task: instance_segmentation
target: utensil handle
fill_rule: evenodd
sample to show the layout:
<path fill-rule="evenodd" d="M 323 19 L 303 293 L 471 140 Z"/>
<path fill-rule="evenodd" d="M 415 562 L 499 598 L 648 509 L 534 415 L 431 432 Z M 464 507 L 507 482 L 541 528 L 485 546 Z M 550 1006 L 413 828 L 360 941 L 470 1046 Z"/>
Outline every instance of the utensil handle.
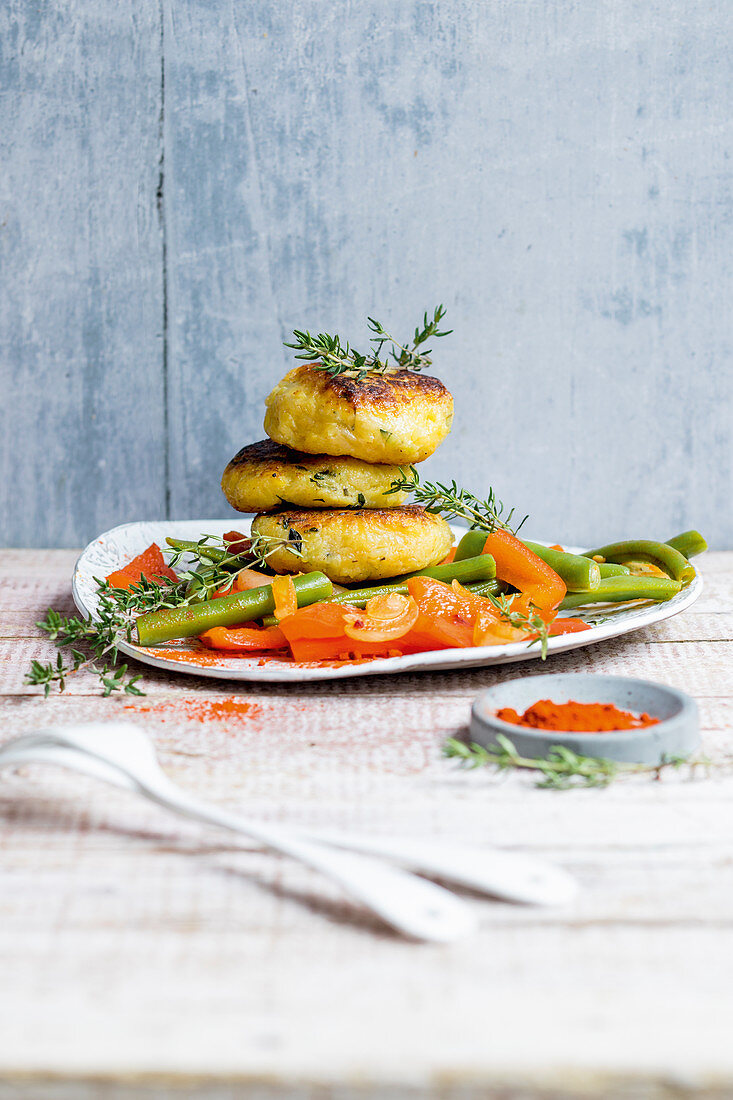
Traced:
<path fill-rule="evenodd" d="M 300 837 L 274 826 L 264 826 L 241 819 L 236 815 L 188 796 L 173 784 L 164 783 L 158 788 L 147 787 L 147 795 L 161 805 L 182 815 L 225 828 L 257 840 L 268 847 L 297 859 L 335 880 L 349 893 L 371 909 L 390 925 L 412 938 L 436 942 L 451 942 L 469 933 L 475 926 L 474 918 L 466 905 L 443 888 L 364 855 L 337 851 Z"/>
<path fill-rule="evenodd" d="M 366 856 L 340 852 L 300 838 L 278 828 L 248 822 L 229 812 L 190 797 L 169 780 L 162 772 L 153 779 L 132 773 L 118 763 L 77 745 L 50 742 L 42 734 L 19 739 L 0 750 L 0 766 L 33 762 L 58 764 L 136 791 L 162 807 L 179 815 L 223 827 L 255 839 L 267 847 L 295 858 L 330 877 L 396 929 L 415 939 L 446 943 L 458 939 L 474 928 L 473 916 L 464 904 L 444 889 Z"/>
<path fill-rule="evenodd" d="M 301 835 L 317 842 L 394 860 L 418 872 L 429 874 L 489 895 L 527 904 L 562 905 L 570 903 L 579 891 L 576 880 L 564 870 L 544 861 L 520 853 L 440 841 L 430 842 L 408 838 L 345 834 L 318 830 L 308 830 Z"/>

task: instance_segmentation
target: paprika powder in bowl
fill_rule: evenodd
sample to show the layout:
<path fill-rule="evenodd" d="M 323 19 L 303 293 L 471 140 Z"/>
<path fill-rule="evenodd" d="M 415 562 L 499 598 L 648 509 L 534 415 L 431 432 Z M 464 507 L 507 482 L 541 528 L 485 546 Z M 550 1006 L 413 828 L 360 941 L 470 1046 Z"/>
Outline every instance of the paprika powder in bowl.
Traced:
<path fill-rule="evenodd" d="M 545 759 L 554 746 L 563 746 L 578 754 L 629 763 L 658 764 L 671 757 L 686 757 L 698 748 L 700 742 L 698 709 L 695 700 L 677 689 L 645 680 L 616 676 L 578 673 L 527 676 L 505 681 L 481 693 L 473 704 L 469 739 L 485 747 L 497 747 L 497 734 L 508 738 L 522 756 Z"/>

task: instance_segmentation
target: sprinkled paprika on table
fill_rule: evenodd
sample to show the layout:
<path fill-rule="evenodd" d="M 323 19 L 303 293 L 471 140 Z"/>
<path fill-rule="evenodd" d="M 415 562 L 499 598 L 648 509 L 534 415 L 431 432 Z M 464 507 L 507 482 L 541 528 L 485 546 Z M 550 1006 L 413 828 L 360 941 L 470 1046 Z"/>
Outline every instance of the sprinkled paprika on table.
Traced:
<path fill-rule="evenodd" d="M 546 698 L 530 705 L 521 716 L 515 709 L 507 707 L 497 710 L 498 719 L 517 725 L 537 729 L 568 732 L 604 732 L 644 728 L 658 723 L 659 719 L 644 713 L 637 715 L 620 709 L 609 703 L 581 703 L 571 700 L 561 705 Z"/>

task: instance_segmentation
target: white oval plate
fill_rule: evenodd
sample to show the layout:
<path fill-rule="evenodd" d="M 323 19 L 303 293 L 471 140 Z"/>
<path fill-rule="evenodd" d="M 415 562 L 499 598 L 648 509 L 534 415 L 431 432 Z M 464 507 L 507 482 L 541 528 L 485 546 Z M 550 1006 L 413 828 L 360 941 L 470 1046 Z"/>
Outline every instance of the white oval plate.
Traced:
<path fill-rule="evenodd" d="M 540 658 L 539 645 L 522 642 L 498 646 L 443 650 L 389 658 L 380 658 L 349 662 L 316 662 L 298 663 L 282 657 L 231 657 L 204 650 L 193 640 L 146 648 L 121 641 L 118 649 L 125 654 L 153 667 L 213 678 L 248 681 L 301 682 L 418 671 L 481 667 Z M 164 548 L 166 536 L 195 541 L 205 534 L 220 535 L 232 528 L 248 530 L 248 521 L 233 517 L 227 520 L 155 521 L 124 524 L 105 532 L 87 546 L 76 564 L 72 585 L 74 601 L 82 614 L 95 616 L 98 604 L 96 577 L 102 578 L 131 560 L 154 542 Z M 698 572 L 690 584 L 671 600 L 661 603 L 637 603 L 630 605 L 597 605 L 595 609 L 571 614 L 596 623 L 589 631 L 550 638 L 549 654 L 564 652 L 623 634 L 664 620 L 690 607 L 702 593 L 702 579 Z M 452 527 L 458 538 L 466 528 Z"/>

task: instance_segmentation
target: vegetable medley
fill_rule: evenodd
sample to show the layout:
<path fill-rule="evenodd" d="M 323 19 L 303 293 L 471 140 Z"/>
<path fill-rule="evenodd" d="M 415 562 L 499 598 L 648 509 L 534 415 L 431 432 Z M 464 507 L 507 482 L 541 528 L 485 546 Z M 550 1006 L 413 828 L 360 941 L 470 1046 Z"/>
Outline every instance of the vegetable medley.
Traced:
<path fill-rule="evenodd" d="M 455 549 L 438 565 L 370 587 L 340 588 L 320 572 L 276 576 L 267 570 L 267 551 L 239 532 L 231 531 L 218 540 L 208 535 L 196 543 L 168 538 L 170 563 L 156 545 L 99 584 L 103 592 L 127 610 L 150 608 L 136 619 L 137 642 L 147 647 L 179 638 L 197 638 L 202 646 L 234 656 L 272 653 L 302 662 L 359 660 L 454 648 L 501 645 L 522 641 L 540 645 L 544 656 L 548 637 L 590 629 L 585 619 L 558 614 L 567 610 L 642 600 L 667 601 L 696 575 L 688 559 L 707 548 L 702 536 L 691 530 L 664 543 L 645 540 L 620 542 L 578 554 L 522 540 L 505 528 L 468 530 Z M 189 566 L 178 574 L 170 567 L 188 561 Z"/>

